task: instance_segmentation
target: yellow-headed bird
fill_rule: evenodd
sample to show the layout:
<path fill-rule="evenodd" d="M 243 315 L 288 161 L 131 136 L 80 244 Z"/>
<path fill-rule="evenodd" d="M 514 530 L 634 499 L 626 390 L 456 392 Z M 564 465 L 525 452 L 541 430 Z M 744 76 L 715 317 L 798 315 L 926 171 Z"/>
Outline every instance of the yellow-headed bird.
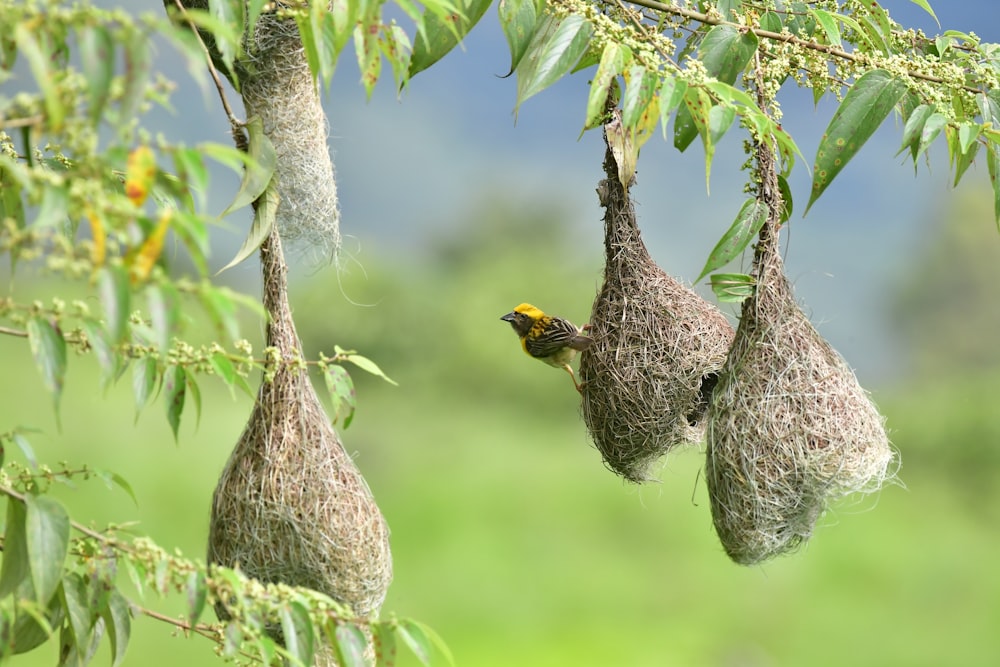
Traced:
<path fill-rule="evenodd" d="M 509 322 L 521 341 L 522 347 L 527 354 L 552 366 L 566 370 L 571 376 L 577 390 L 581 392 L 581 385 L 577 382 L 570 363 L 578 352 L 587 349 L 594 339 L 581 334 L 588 327 L 578 328 L 567 320 L 547 315 L 542 311 L 529 303 L 523 303 L 499 319 Z"/>

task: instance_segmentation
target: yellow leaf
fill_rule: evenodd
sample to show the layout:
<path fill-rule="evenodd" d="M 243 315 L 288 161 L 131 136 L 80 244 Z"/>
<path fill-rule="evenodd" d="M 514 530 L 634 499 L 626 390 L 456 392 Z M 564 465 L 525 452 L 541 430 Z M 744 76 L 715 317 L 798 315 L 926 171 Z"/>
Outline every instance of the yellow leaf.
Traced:
<path fill-rule="evenodd" d="M 156 165 L 154 152 L 147 146 L 139 146 L 129 154 L 126 167 L 125 193 L 135 206 L 141 206 L 148 196 L 156 173 Z"/>
<path fill-rule="evenodd" d="M 154 229 L 132 256 L 129 264 L 130 276 L 133 283 L 139 283 L 147 279 L 162 251 L 165 239 L 172 217 L 172 209 L 167 209 L 163 213 Z"/>
<path fill-rule="evenodd" d="M 659 108 L 658 95 L 654 95 L 640 117 L 639 123 L 634 130 L 634 144 L 637 150 L 651 137 L 659 120 Z"/>
<path fill-rule="evenodd" d="M 92 210 L 88 210 L 86 216 L 90 224 L 93 244 L 92 255 L 92 260 L 95 269 L 103 266 L 106 255 L 106 245 L 107 235 L 105 229 L 101 220 Z"/>

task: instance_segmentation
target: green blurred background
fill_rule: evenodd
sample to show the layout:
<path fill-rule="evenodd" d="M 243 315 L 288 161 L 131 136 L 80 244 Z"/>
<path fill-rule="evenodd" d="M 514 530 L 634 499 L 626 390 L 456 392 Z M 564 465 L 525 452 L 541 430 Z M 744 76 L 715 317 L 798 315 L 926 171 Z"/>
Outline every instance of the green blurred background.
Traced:
<path fill-rule="evenodd" d="M 998 416 L 997 283 L 1000 249 L 987 192 L 969 188 L 915 226 L 923 239 L 896 280 L 877 286 L 901 362 L 894 376 L 868 385 L 885 414 L 903 463 L 900 482 L 874 496 L 839 504 L 823 517 L 813 539 L 799 552 L 750 569 L 729 562 L 713 533 L 702 470 L 703 450 L 673 453 L 659 472 L 661 482 L 640 487 L 623 483 L 603 467 L 579 417 L 578 398 L 564 374 L 526 358 L 501 315 L 524 298 L 578 321 L 585 321 L 601 269 L 599 222 L 571 223 L 560 205 L 538 201 L 513 206 L 489 197 L 467 213 L 479 223 L 458 234 L 430 235 L 415 252 L 369 256 L 341 271 L 310 269 L 293 282 L 292 299 L 299 330 L 309 355 L 341 344 L 376 359 L 399 387 L 355 371 L 360 407 L 343 440 L 367 478 L 392 529 L 395 576 L 384 610 L 424 621 L 443 635 L 459 665 L 767 666 L 772 665 L 986 665 L 1000 656 L 1000 531 L 1000 420 Z M 137 531 L 195 558 L 204 553 L 210 498 L 215 481 L 250 412 L 251 400 L 205 378 L 200 425 L 189 407 L 174 445 L 160 399 L 135 420 L 127 377 L 104 397 L 99 393 L 93 359 L 72 358 L 59 431 L 23 340 L 0 336 L 0 424 L 43 427 L 31 440 L 43 461 L 92 464 L 122 474 L 137 491 L 138 507 L 121 491 L 93 482 L 56 490 L 76 520 L 90 524 L 138 520 Z M 127 660 L 131 665 L 213 665 L 219 662 L 207 640 L 176 637 L 167 625 L 138 617 Z M 19 299 L 68 290 L 20 270 L 14 282 Z M 18 667 L 55 664 L 54 645 L 11 660 Z M 185 603 L 179 596 L 138 602 L 180 615 Z M 246 333 L 260 349 L 260 325 L 250 321 Z"/>

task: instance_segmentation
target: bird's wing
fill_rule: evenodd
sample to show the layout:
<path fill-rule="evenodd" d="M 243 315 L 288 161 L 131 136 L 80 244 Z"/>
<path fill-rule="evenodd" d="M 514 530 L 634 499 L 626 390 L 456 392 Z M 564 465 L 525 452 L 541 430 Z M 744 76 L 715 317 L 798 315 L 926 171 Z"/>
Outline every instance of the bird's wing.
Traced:
<path fill-rule="evenodd" d="M 552 317 L 548 322 L 540 321 L 524 340 L 525 348 L 531 356 L 542 358 L 551 356 L 567 346 L 576 349 L 583 349 L 575 347 L 579 344 L 577 339 L 586 337 L 580 336 L 577 328 L 571 323 L 564 319 Z"/>

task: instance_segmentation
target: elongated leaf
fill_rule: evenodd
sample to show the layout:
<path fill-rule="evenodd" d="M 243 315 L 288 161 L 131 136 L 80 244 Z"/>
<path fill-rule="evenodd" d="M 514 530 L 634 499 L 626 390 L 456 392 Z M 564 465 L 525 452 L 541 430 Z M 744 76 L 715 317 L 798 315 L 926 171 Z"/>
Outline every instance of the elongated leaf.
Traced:
<path fill-rule="evenodd" d="M 125 44 L 125 88 L 119 106 L 119 125 L 124 132 L 138 112 L 141 103 L 144 98 L 152 64 L 151 41 L 146 35 L 136 35 Z"/>
<path fill-rule="evenodd" d="M 615 77 L 621 72 L 627 59 L 630 58 L 630 52 L 627 47 L 622 46 L 614 42 L 608 42 L 603 49 L 596 73 L 593 77 L 588 95 L 584 128 L 586 130 L 599 126 L 604 122 L 606 100 Z M 532 4 L 530 0 L 526 0 L 527 4 Z"/>
<path fill-rule="evenodd" d="M 670 116 L 673 112 L 682 103 L 687 91 L 687 81 L 670 76 L 672 77 L 666 77 L 663 83 L 658 94 L 659 100 L 660 123 L 663 134 L 663 138 L 667 140 L 667 127 Z M 675 119 L 675 129 L 678 121 Z"/>
<path fill-rule="evenodd" d="M 941 24 L 928 1 L 929 0 L 911 0 L 911 2 L 917 5 L 923 9 L 934 19 L 940 29 Z"/>
<path fill-rule="evenodd" d="M 258 201 L 250 231 L 234 258 L 217 272 L 216 275 L 241 263 L 258 249 L 271 233 L 275 223 L 277 210 L 280 200 L 276 181 L 272 180 Z"/>
<path fill-rule="evenodd" d="M 498 0 L 498 12 L 499 20 L 508 44 L 511 56 L 511 64 L 507 76 L 513 73 L 527 50 L 538 23 L 538 19 L 534 0 Z"/>
<path fill-rule="evenodd" d="M 398 386 L 398 383 L 387 376 L 376 363 L 364 356 L 352 353 L 346 356 L 345 360 L 350 362 L 362 369 L 372 374 L 385 380 L 391 384 Z"/>
<path fill-rule="evenodd" d="M 185 591 L 187 600 L 187 620 L 192 627 L 197 624 L 205 608 L 207 599 L 207 590 L 205 574 L 197 570 L 192 572 L 188 575 L 185 587 Z"/>
<path fill-rule="evenodd" d="M 117 667 L 122 663 L 129 643 L 131 628 L 131 611 L 127 601 L 115 587 L 111 589 L 107 605 L 103 610 L 101 614 L 107 629 L 112 652 L 112 667 Z"/>
<path fill-rule="evenodd" d="M 163 381 L 164 391 L 164 397 L 168 422 L 176 442 L 178 441 L 178 432 L 180 420 L 184 407 L 187 386 L 186 373 L 183 367 L 171 364 L 166 370 Z"/>
<path fill-rule="evenodd" d="M 396 630 L 396 634 L 411 651 L 418 660 L 426 667 L 431 667 L 431 648 L 429 639 L 418 625 L 409 620 L 401 620 L 397 625 Z"/>
<path fill-rule="evenodd" d="M 516 71 L 518 84 L 516 108 L 529 98 L 547 88 L 569 71 L 587 50 L 592 32 L 592 25 L 579 15 L 570 15 L 560 21 L 547 15 L 542 28 L 538 29 Z"/>
<path fill-rule="evenodd" d="M 138 507 L 138 501 L 134 491 L 130 483 L 125 478 L 118 474 L 110 471 L 95 469 L 94 474 L 104 481 L 109 490 L 117 487 L 126 493 L 135 505 Z"/>
<path fill-rule="evenodd" d="M 395 634 L 393 625 L 385 622 L 381 622 L 374 625 L 372 637 L 376 661 L 376 667 L 391 667 L 395 665 L 397 660 L 397 647 Z"/>
<path fill-rule="evenodd" d="M 294 601 L 281 609 L 280 617 L 285 646 L 291 655 L 302 665 L 312 665 L 313 661 L 315 642 L 315 632 L 308 611 L 302 604 Z"/>
<path fill-rule="evenodd" d="M 129 270 L 130 279 L 135 283 L 142 283 L 148 280 L 153 268 L 159 259 L 162 253 L 166 236 L 173 219 L 173 209 L 167 208 L 163 212 L 153 229 L 138 248 L 128 255 L 126 260 Z"/>
<path fill-rule="evenodd" d="M 355 625 L 348 623 L 334 623 L 332 639 L 337 651 L 338 665 L 345 667 L 364 667 L 368 664 L 365 658 L 367 642 L 363 632 Z"/>
<path fill-rule="evenodd" d="M 126 195 L 136 207 L 141 206 L 147 198 L 153 185 L 157 169 L 155 155 L 149 146 L 141 145 L 130 152 L 127 161 L 124 187 Z"/>
<path fill-rule="evenodd" d="M 1000 230 L 1000 145 L 991 141 L 987 143 L 987 164 L 990 181 L 993 192 L 993 198 L 995 222 Z"/>
<path fill-rule="evenodd" d="M 828 11 L 820 9 L 813 9 L 809 11 L 815 17 L 822 28 L 827 38 L 827 43 L 838 48 L 842 48 L 841 36 L 837 17 Z"/>
<path fill-rule="evenodd" d="M 626 129 L 634 129 L 639 123 L 641 117 L 648 107 L 653 98 L 658 80 L 657 76 L 642 66 L 636 65 L 625 72 L 626 86 L 622 102 L 622 122 Z"/>
<path fill-rule="evenodd" d="M 491 4 L 491 0 L 460 0 L 456 3 L 462 15 L 455 13 L 442 17 L 432 14 L 425 17 L 425 33 L 417 36 L 410 62 L 409 73 L 410 77 L 428 68 L 450 52 L 477 24 Z"/>
<path fill-rule="evenodd" d="M 814 165 L 812 189 L 806 212 L 885 119 L 907 90 L 905 82 L 885 70 L 877 69 L 868 72 L 855 81 L 832 118 L 821 140 Z"/>
<path fill-rule="evenodd" d="M 105 266 L 99 270 L 97 279 L 98 289 L 98 295 L 105 314 L 107 332 L 113 345 L 123 340 L 127 332 L 128 319 L 130 315 L 130 290 L 128 278 L 123 268 L 119 266 Z"/>
<path fill-rule="evenodd" d="M 324 370 L 324 378 L 327 389 L 330 395 L 332 404 L 331 421 L 335 426 L 338 422 L 342 422 L 345 429 L 351 424 L 356 407 L 357 401 L 353 381 L 346 369 L 337 364 L 330 364 Z"/>
<path fill-rule="evenodd" d="M 50 67 L 53 58 L 47 44 L 36 39 L 28 27 L 26 22 L 16 23 L 14 35 L 19 53 L 23 55 L 29 66 L 42 94 L 46 115 L 47 128 L 55 133 L 61 130 L 66 113 L 56 79 Z"/>
<path fill-rule="evenodd" d="M 92 123 L 96 123 L 100 118 L 107 101 L 114 72 L 115 55 L 115 45 L 110 33 L 106 27 L 98 24 L 85 26 L 79 30 L 79 41 L 81 66 L 87 85 L 89 107 L 88 115 Z"/>
<path fill-rule="evenodd" d="M 33 317 L 27 321 L 27 329 L 30 348 L 36 365 L 41 375 L 46 390 L 52 395 L 58 419 L 59 405 L 65 377 L 67 363 L 66 348 L 66 343 L 61 332 L 49 321 L 41 317 Z"/>
<path fill-rule="evenodd" d="M 62 505 L 51 497 L 27 495 L 25 499 L 26 510 L 25 531 L 28 557 L 31 569 L 31 579 L 37 601 L 44 605 L 48 603 L 61 581 L 63 564 L 68 552 L 70 524 L 69 517 Z"/>
<path fill-rule="evenodd" d="M 158 371 L 156 361 L 150 356 L 136 361 L 132 367 L 132 386 L 136 412 L 136 420 L 154 392 L 157 385 Z"/>
<path fill-rule="evenodd" d="M 26 538 L 26 511 L 24 503 L 9 497 L 7 504 L 3 548 L 3 557 L 0 561 L 0 599 L 4 598 L 18 590 L 22 583 L 28 581 L 31 572 Z"/>
<path fill-rule="evenodd" d="M 981 127 L 976 123 L 963 123 L 956 131 L 950 126 L 946 126 L 946 132 L 951 160 L 955 171 L 953 185 L 957 186 L 963 176 L 976 157 L 980 144 L 974 140 L 980 135 Z"/>
<path fill-rule="evenodd" d="M 755 237 L 760 230 L 767 217 L 767 206 L 757 198 L 745 201 L 737 215 L 735 221 L 713 249 L 702 271 L 695 282 L 699 281 L 709 274 L 727 264 L 741 254 Z"/>
<path fill-rule="evenodd" d="M 15 431 L 10 436 L 11 440 L 18 448 L 22 453 L 31 469 L 38 469 L 38 461 L 33 449 L 28 441 L 21 432 Z"/>
<path fill-rule="evenodd" d="M 739 303 L 752 295 L 756 284 L 754 279 L 751 275 L 741 274 L 715 273 L 710 278 L 711 287 L 718 300 L 725 303 Z"/>
<path fill-rule="evenodd" d="M 30 584 L 27 580 L 17 593 L 17 597 L 21 600 L 15 613 L 15 621 L 10 633 L 13 654 L 25 653 L 33 650 L 47 641 L 63 621 L 65 611 L 58 596 L 53 596 L 47 606 L 40 606 L 30 600 L 31 595 Z"/>
<path fill-rule="evenodd" d="M 725 83 L 733 84 L 750 61 L 758 45 L 758 39 L 754 33 L 749 31 L 741 31 L 734 26 L 726 25 L 717 25 L 710 29 L 699 47 L 698 52 L 708 74 Z"/>
<path fill-rule="evenodd" d="M 276 152 L 272 143 L 264 132 L 262 120 L 256 116 L 248 119 L 247 126 L 249 141 L 248 154 L 251 160 L 247 162 L 239 189 L 233 201 L 218 217 L 223 217 L 232 211 L 239 209 L 250 204 L 258 198 L 271 183 L 277 160 Z"/>
<path fill-rule="evenodd" d="M 912 158 L 915 166 L 919 152 L 920 142 L 920 138 L 925 124 L 927 120 L 934 112 L 934 108 L 932 105 L 922 104 L 913 109 L 906 121 L 903 132 L 902 144 L 897 154 L 901 153 L 908 148 L 910 149 Z"/>
<path fill-rule="evenodd" d="M 921 130 L 920 138 L 917 151 L 918 156 L 926 151 L 933 142 L 948 123 L 947 117 L 941 113 L 935 112 L 928 117 Z"/>
<path fill-rule="evenodd" d="M 84 651 L 90 643 L 93 628 L 97 618 L 96 613 L 90 609 L 88 592 L 86 582 L 80 574 L 74 572 L 63 575 L 61 591 L 63 603 L 78 653 Z"/>

